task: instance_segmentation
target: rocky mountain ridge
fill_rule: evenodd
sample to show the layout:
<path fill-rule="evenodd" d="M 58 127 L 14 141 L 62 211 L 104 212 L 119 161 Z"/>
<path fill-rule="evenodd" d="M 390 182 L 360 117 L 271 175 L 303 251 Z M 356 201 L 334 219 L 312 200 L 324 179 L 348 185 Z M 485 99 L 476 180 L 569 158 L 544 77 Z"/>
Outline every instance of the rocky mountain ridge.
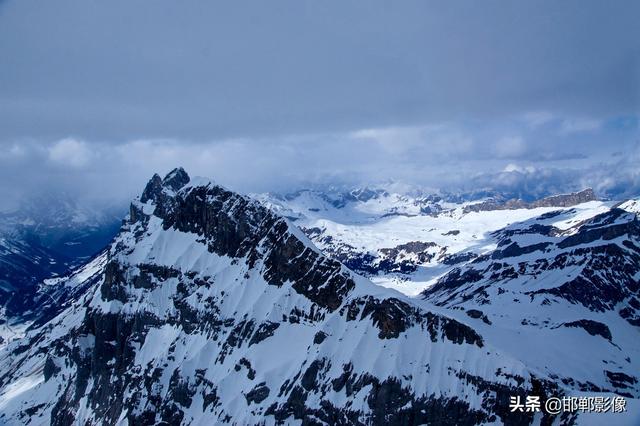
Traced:
<path fill-rule="evenodd" d="M 569 209 L 543 208 L 514 211 L 506 227 L 491 222 L 505 212 L 461 212 L 444 217 L 421 216 L 437 223 L 423 231 L 445 243 L 462 239 L 458 246 L 423 242 L 411 228 L 404 243 L 383 245 L 380 253 L 390 259 L 438 264 L 443 273 L 416 299 L 374 284 L 318 249 L 299 227 L 257 201 L 176 169 L 163 178 L 155 174 L 132 205 L 120 231 L 107 250 L 68 276 L 46 282 L 65 303 L 49 313 L 50 320 L 34 324 L 25 337 L 0 348 L 0 422 L 7 424 L 286 424 L 296 422 L 307 424 L 569 424 L 582 418 L 577 412 L 555 416 L 542 412 L 510 412 L 509 397 L 540 396 L 543 404 L 548 397 L 607 393 L 628 397 L 631 408 L 638 395 L 637 321 L 639 233 L 633 203 L 614 208 L 605 203 L 589 202 Z M 477 239 L 478 250 L 460 251 L 473 231 L 499 228 Z M 414 218 L 390 215 L 381 222 L 396 229 Z M 334 228 L 336 237 L 348 228 Z"/>
<path fill-rule="evenodd" d="M 290 422 L 297 420 L 310 424 L 475 424 L 479 422 L 531 423 L 533 415 L 515 415 L 507 409 L 509 396 L 529 391 L 563 394 L 559 385 L 528 370 L 523 364 L 490 345 L 472 328 L 397 292 L 380 288 L 323 255 L 292 223 L 264 208 L 262 204 L 205 181 L 193 181 L 179 168 L 163 179 L 154 175 L 139 200 L 132 203 L 129 216 L 105 256 L 87 265 L 75 285 L 89 283 L 83 292 L 55 318 L 0 352 L 0 419 L 7 424 L 140 424 L 174 424 Z"/>

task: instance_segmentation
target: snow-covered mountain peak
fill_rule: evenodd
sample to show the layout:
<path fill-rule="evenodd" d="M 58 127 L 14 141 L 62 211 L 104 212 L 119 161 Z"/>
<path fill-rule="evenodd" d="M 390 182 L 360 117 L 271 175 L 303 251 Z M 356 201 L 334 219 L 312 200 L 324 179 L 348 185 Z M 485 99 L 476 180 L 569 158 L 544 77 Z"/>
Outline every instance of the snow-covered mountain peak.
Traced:
<path fill-rule="evenodd" d="M 637 315 L 637 291 L 633 278 L 637 272 L 637 231 L 631 214 L 599 202 L 567 208 L 545 207 L 508 211 L 508 227 L 495 225 L 507 216 L 504 211 L 468 212 L 455 217 L 444 215 L 392 215 L 334 229 L 336 236 L 350 232 L 361 236 L 380 225 L 398 230 L 409 221 L 416 226 L 392 246 L 382 237 L 379 250 L 388 260 L 441 264 L 444 277 L 419 299 L 374 284 L 313 246 L 315 230 L 305 233 L 292 222 L 258 201 L 206 180 L 192 179 L 179 169 L 162 178 L 154 175 L 132 207 L 108 250 L 71 276 L 46 283 L 72 295 L 56 316 L 0 350 L 0 421 L 12 425 L 29 420 L 35 424 L 210 424 L 214 423 L 407 424 L 512 424 L 551 423 L 551 414 L 513 413 L 508 409 L 510 397 L 559 396 L 602 391 L 637 397 L 637 377 L 631 372 L 638 364 L 632 336 Z M 580 270 L 576 265 L 599 265 L 607 260 L 619 291 L 605 311 L 589 310 L 588 297 L 569 309 L 583 295 L 580 279 L 591 279 L 605 297 L 612 294 L 603 277 Z M 443 249 L 445 240 L 455 242 L 457 251 L 473 241 L 481 247 L 468 258 Z M 594 350 L 586 360 L 588 372 L 574 367 L 580 354 L 572 354 L 574 342 Z M 389 197 L 383 194 L 334 209 L 344 211 Z M 575 278 L 571 293 L 558 293 L 553 285 Z M 554 350 L 532 359 L 547 337 L 552 339 Z M 540 273 L 548 277 L 550 284 L 543 286 L 531 276 Z M 564 415 L 562 422 L 571 421 L 575 413 Z M 495 293 L 495 299 L 485 300 L 488 292 Z"/>
<path fill-rule="evenodd" d="M 491 345 L 464 320 L 454 320 L 430 304 L 375 285 L 319 252 L 291 222 L 251 199 L 213 184 L 196 185 L 183 179 L 171 186 L 153 177 L 140 200 L 132 202 L 130 215 L 107 253 L 74 277 L 74 286 L 83 286 L 79 277 L 91 277 L 83 293 L 55 318 L 0 352 L 0 409 L 4 423 L 15 424 L 27 417 L 54 424 L 179 424 L 209 424 L 219 422 L 254 424 L 265 420 L 289 423 L 319 419 L 326 423 L 374 424 L 431 423 L 449 424 L 451 419 L 466 418 L 471 423 L 533 419 L 533 415 L 518 416 L 507 411 L 509 397 L 537 389 L 558 395 L 564 392 L 557 383 L 528 370 L 525 365 Z"/>

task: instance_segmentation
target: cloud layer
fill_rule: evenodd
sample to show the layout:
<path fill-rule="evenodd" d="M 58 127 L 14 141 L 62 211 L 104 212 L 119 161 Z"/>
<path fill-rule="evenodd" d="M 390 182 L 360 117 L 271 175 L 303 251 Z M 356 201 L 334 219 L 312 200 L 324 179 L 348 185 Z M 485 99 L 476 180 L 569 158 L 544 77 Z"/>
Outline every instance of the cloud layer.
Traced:
<path fill-rule="evenodd" d="M 17 176 L 21 177 L 17 184 L 0 186 L 4 191 L 4 199 L 16 198 L 23 192 L 32 193 L 57 188 L 83 197 L 121 200 L 135 195 L 154 172 L 164 173 L 181 164 L 192 174 L 212 177 L 222 184 L 244 192 L 281 191 L 326 184 L 373 185 L 391 180 L 416 185 L 431 191 L 459 191 L 496 190 L 527 198 L 593 187 L 601 196 L 619 198 L 640 194 L 640 173 L 637 167 L 640 156 L 640 146 L 637 139 L 638 119 L 631 117 L 600 122 L 598 127 L 566 133 L 566 118 L 549 118 L 544 125 L 531 126 L 527 117 L 516 117 L 509 120 L 486 121 L 469 123 L 450 122 L 421 126 L 360 129 L 349 132 L 304 134 L 265 138 L 239 138 L 195 143 L 172 139 L 140 139 L 116 143 L 67 138 L 47 143 L 29 141 L 8 146 L 0 154 L 0 180 L 10 183 Z"/>
<path fill-rule="evenodd" d="M 629 194 L 637 188 L 635 174 L 624 171 L 637 151 L 640 89 L 640 2 L 548 1 L 530 3 L 478 2 L 336 2 L 288 1 L 273 3 L 240 1 L 229 3 L 201 1 L 181 3 L 166 0 L 93 2 L 74 0 L 47 2 L 7 0 L 0 3 L 0 190 L 5 204 L 27 192 L 53 189 L 115 197 L 130 196 L 153 171 L 165 171 L 178 164 L 242 190 L 276 190 L 319 182 L 372 182 L 395 179 L 439 189 L 468 186 L 510 187 L 542 192 L 590 183 L 608 194 Z"/>

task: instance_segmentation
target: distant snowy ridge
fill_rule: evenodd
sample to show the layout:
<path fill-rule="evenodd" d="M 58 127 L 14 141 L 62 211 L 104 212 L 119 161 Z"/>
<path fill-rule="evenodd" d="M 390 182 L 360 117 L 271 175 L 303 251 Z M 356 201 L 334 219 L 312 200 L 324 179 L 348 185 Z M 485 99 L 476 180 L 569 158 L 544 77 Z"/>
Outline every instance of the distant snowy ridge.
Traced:
<path fill-rule="evenodd" d="M 469 205 L 465 207 L 465 212 L 477 211 L 498 210 L 529 209 L 544 207 L 569 207 L 588 202 L 597 200 L 595 194 L 591 188 L 588 188 L 579 192 L 567 194 L 554 195 L 530 202 L 527 202 L 520 199 L 512 199 L 504 201 L 486 201 Z"/>
<path fill-rule="evenodd" d="M 535 201 L 505 200 L 497 196 L 487 199 L 459 202 L 445 201 L 465 198 L 461 196 L 426 195 L 415 190 L 405 193 L 396 193 L 386 189 L 359 189 L 324 192 L 317 190 L 304 190 L 281 196 L 261 194 L 256 197 L 266 206 L 290 218 L 327 254 L 381 285 L 392 287 L 411 295 L 417 294 L 458 263 L 466 261 L 494 248 L 495 244 L 490 234 L 512 223 L 561 209 L 576 207 L 577 217 L 599 214 L 609 208 L 615 203 L 596 201 L 592 190 L 588 189 L 576 193 L 552 196 Z M 356 197 L 365 192 L 366 197 Z"/>

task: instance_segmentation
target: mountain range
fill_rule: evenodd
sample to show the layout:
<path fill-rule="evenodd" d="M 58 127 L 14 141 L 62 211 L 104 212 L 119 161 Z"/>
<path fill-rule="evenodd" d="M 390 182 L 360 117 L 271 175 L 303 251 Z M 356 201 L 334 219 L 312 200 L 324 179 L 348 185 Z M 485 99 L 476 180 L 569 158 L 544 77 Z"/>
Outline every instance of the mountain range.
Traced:
<path fill-rule="evenodd" d="M 206 179 L 189 177 L 183 169 L 175 169 L 163 178 L 155 174 L 134 202 L 109 246 L 62 276 L 36 283 L 34 301 L 49 300 L 47 312 L 26 320 L 24 333 L 0 348 L 0 421 L 4 424 L 291 424 L 589 424 L 608 417 L 594 417 L 575 411 L 556 415 L 542 411 L 512 412 L 510 399 L 538 395 L 543 404 L 548 398 L 593 395 L 626 397 L 627 413 L 609 413 L 616 424 L 636 424 L 639 419 L 640 231 L 638 201 L 598 201 L 591 190 L 530 202 L 487 199 L 462 202 L 437 196 L 398 194 L 379 189 L 361 189 L 339 194 L 308 190 L 286 195 L 243 196 Z"/>

